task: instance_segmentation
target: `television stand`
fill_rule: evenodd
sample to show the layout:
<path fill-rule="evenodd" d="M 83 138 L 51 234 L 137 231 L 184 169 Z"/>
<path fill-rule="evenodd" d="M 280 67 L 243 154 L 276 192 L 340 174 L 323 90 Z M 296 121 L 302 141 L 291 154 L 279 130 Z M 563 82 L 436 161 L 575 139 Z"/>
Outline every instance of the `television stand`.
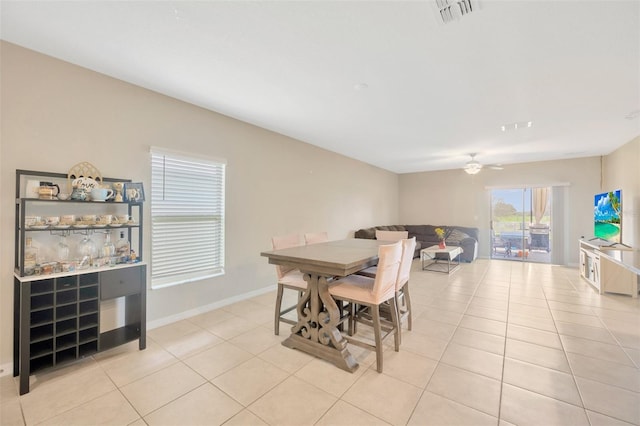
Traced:
<path fill-rule="evenodd" d="M 627 245 L 616 243 L 606 245 L 580 239 L 579 243 L 580 253 L 580 275 L 602 294 L 606 292 L 625 294 L 637 299 L 640 283 L 640 252 Z M 597 238 L 599 240 L 608 243 L 608 241 Z"/>

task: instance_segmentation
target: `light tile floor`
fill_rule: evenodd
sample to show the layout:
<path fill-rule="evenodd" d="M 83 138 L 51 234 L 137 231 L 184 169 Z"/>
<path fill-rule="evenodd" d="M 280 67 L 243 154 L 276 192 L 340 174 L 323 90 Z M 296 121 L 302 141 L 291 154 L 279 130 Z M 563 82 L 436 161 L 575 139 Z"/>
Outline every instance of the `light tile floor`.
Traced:
<path fill-rule="evenodd" d="M 148 349 L 138 352 L 136 341 L 61 369 L 33 375 L 31 392 L 19 398 L 13 377 L 0 378 L 0 425 L 94 425 L 386 425 L 640 425 L 640 300 L 618 295 L 599 295 L 579 277 L 576 268 L 481 259 L 449 275 L 421 271 L 416 259 L 410 283 L 414 312 L 413 331 L 404 331 L 400 352 L 393 352 L 391 338 L 385 350 L 383 375 L 375 371 L 375 355 L 357 347 L 351 350 L 361 366 L 353 375 L 305 354 L 280 345 L 289 327 L 281 325 L 281 336 L 273 336 L 272 316 L 275 291 L 148 332 Z"/>

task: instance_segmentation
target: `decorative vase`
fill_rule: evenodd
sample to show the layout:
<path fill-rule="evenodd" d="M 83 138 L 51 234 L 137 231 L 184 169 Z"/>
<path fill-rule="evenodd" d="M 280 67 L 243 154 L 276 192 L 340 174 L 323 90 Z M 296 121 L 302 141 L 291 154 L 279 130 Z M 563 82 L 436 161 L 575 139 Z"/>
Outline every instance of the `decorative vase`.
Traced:
<path fill-rule="evenodd" d="M 439 248 L 442 249 L 446 248 L 445 240 L 440 240 L 439 244 Z"/>

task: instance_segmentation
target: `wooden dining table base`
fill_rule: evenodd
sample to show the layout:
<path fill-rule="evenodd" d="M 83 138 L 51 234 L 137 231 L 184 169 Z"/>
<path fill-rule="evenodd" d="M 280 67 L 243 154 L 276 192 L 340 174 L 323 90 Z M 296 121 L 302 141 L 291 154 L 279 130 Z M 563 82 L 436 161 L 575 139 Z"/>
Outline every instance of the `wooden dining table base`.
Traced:
<path fill-rule="evenodd" d="M 291 335 L 281 343 L 287 347 L 300 350 L 331 362 L 338 367 L 349 372 L 357 371 L 358 364 L 347 348 L 347 341 L 341 334 L 338 328 L 341 313 L 335 301 L 328 292 L 329 281 L 333 278 L 312 273 L 304 273 L 303 277 L 307 283 L 307 289 L 299 300 L 297 305 L 298 323 L 292 327 Z"/>
<path fill-rule="evenodd" d="M 336 302 L 329 293 L 329 286 L 335 277 L 344 277 L 377 264 L 379 246 L 390 242 L 365 239 L 345 239 L 263 252 L 260 254 L 269 258 L 269 263 L 300 270 L 307 284 L 307 288 L 297 304 L 297 322 L 291 329 L 291 335 L 282 342 L 284 346 L 297 349 L 333 363 L 338 367 L 346 371 L 353 372 L 357 370 L 358 364 L 347 348 L 347 340 L 339 331 L 341 313 Z"/>

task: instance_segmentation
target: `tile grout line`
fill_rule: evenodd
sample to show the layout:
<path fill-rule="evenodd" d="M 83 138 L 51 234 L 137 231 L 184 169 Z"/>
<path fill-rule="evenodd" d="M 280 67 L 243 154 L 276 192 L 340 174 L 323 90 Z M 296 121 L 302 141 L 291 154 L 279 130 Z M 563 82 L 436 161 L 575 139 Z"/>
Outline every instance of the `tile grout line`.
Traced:
<path fill-rule="evenodd" d="M 470 373 L 475 374 L 494 380 L 494 378 L 456 366 L 448 364 L 442 361 L 442 357 L 451 343 L 456 331 L 460 328 L 466 328 L 459 326 L 465 314 L 469 308 L 478 289 L 485 279 L 489 267 L 485 267 L 482 275 L 474 286 L 474 289 L 463 313 L 451 337 L 448 341 L 440 357 L 437 361 L 436 369 L 441 364 Z M 454 400 L 442 395 L 433 393 L 442 398 L 463 406 L 467 408 L 492 417 L 496 417 L 491 414 L 473 407 L 467 405 L 459 401 Z M 424 393 L 428 391 L 427 388 L 433 376 L 433 373 L 424 388 L 420 398 L 421 399 Z M 415 412 L 416 404 L 409 418 L 410 420 Z M 499 421 L 499 406 L 498 409 L 498 417 L 495 418 Z M 440 291 L 443 292 L 447 288 L 445 287 Z"/>
<path fill-rule="evenodd" d="M 522 389 L 528 392 L 534 393 L 542 396 L 548 398 L 564 403 L 580 408 L 583 410 L 589 424 L 590 420 L 587 414 L 585 405 L 574 375 L 561 339 L 560 338 L 560 334 L 557 329 L 555 318 L 552 313 L 548 301 L 544 286 L 540 286 L 542 290 L 549 314 L 554 324 L 555 332 L 562 349 L 562 352 L 571 372 L 571 377 L 577 392 L 580 397 L 581 407 L 566 401 L 525 388 L 512 384 L 508 385 Z M 515 360 L 517 361 L 527 363 L 562 373 L 562 371 L 521 360 Z M 504 363 L 503 365 L 503 387 L 504 385 Z M 506 359 L 506 340 L 505 338 L 505 361 Z M 509 308 L 511 307 L 511 303 L 509 301 Z M 510 322 L 507 321 L 507 328 Z M 523 341 L 530 344 L 532 342 Z"/>
<path fill-rule="evenodd" d="M 513 266 L 509 268 L 509 285 L 507 297 L 507 315 L 505 323 L 505 335 L 503 348 L 502 365 L 500 389 L 498 408 L 498 425 L 502 418 L 502 404 L 504 385 L 504 373 L 506 361 L 506 356 L 507 350 L 506 350 L 509 320 L 509 316 L 511 307 L 511 293 Z"/>
<path fill-rule="evenodd" d="M 464 311 L 463 314 L 457 324 L 452 336 L 447 342 L 447 344 L 443 350 L 442 353 L 437 361 L 434 371 L 430 376 L 428 381 L 425 384 L 416 403 L 413 408 L 407 420 L 410 421 L 414 414 L 416 409 L 425 393 L 428 392 L 427 388 L 433 377 L 433 375 L 440 364 L 442 357 L 446 351 L 452 339 L 455 334 L 464 315 Z M 482 276 L 478 281 L 478 284 L 475 285 L 474 291 L 468 301 L 465 309 L 465 313 L 480 283 L 486 274 L 486 269 L 489 269 L 484 267 L 484 272 Z M 448 282 L 447 286 L 443 287 L 438 293 L 439 294 L 443 293 L 444 291 L 450 284 Z M 451 400 L 441 395 L 435 394 L 441 397 L 454 402 L 460 404 L 459 402 Z M 474 408 L 461 404 L 467 407 L 475 410 Z M 476 411 L 482 412 L 480 410 L 476 410 Z M 429 359 L 431 358 L 425 357 Z"/>
<path fill-rule="evenodd" d="M 593 425 L 592 421 L 588 414 L 586 405 L 584 401 L 583 392 L 578 385 L 574 369 L 571 363 L 563 342 L 560 337 L 560 333 L 557 328 L 556 319 L 551 310 L 549 305 L 549 309 L 551 313 L 552 319 L 556 328 L 556 332 L 566 360 L 569 368 L 571 372 L 571 376 L 579 396 L 585 416 L 590 425 L 594 426 Z M 569 278 L 568 280 L 576 292 L 580 293 L 572 281 Z M 545 300 L 547 300 L 547 306 L 548 304 L 548 299 L 545 291 Z M 607 414 L 601 412 L 600 414 L 611 417 Z M 597 318 L 602 322 L 599 317 Z"/>
<path fill-rule="evenodd" d="M 584 403 L 583 392 L 577 384 L 577 377 L 574 371 L 573 367 L 569 361 L 569 358 L 563 344 L 561 339 L 560 339 L 562 347 L 570 369 L 572 377 L 581 400 L 586 417 L 590 425 L 593 425 L 590 417 L 588 414 L 586 404 Z M 613 333 L 609 329 L 600 316 L 594 311 L 595 315 L 605 328 L 613 337 L 618 345 L 617 345 L 630 360 L 629 356 Z M 623 421 L 627 421 L 616 417 L 614 417 L 609 414 L 598 411 L 590 408 L 589 410 L 600 414 L 609 417 Z M 624 390 L 629 390 L 624 388 L 606 383 L 601 382 L 593 379 L 585 378 L 585 379 L 601 383 L 608 386 L 617 387 Z M 580 293 L 571 280 L 569 281 L 577 292 Z M 553 320 L 555 325 L 556 321 L 552 314 Z M 588 356 L 584 355 L 586 357 L 596 359 Z M 632 363 L 635 364 L 631 358 Z M 559 331 L 557 335 L 560 335 Z M 590 340 L 589 338 L 584 340 Z"/>

